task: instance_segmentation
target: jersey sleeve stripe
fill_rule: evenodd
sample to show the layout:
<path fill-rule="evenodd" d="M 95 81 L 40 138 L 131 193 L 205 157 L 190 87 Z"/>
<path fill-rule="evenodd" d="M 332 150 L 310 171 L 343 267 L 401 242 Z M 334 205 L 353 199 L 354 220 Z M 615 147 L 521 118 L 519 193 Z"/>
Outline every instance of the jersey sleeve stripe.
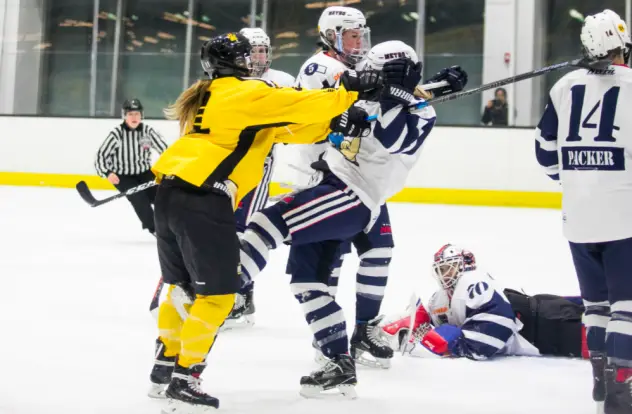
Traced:
<path fill-rule="evenodd" d="M 497 324 L 505 327 L 513 331 L 516 327 L 515 321 L 511 319 L 506 317 L 493 314 L 485 313 L 482 313 L 471 316 L 473 317 L 466 319 L 464 323 L 466 324 L 469 322 L 488 322 Z"/>

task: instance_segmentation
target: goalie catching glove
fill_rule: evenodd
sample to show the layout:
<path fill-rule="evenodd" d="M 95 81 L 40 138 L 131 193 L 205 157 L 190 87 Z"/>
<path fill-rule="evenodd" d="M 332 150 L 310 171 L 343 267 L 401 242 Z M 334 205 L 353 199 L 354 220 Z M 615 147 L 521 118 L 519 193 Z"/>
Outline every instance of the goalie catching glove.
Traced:
<path fill-rule="evenodd" d="M 461 340 L 463 336 L 462 330 L 456 326 L 448 324 L 443 324 L 435 328 L 432 326 L 430 317 L 422 302 L 418 300 L 412 331 L 413 332 L 408 341 L 408 332 L 410 328 L 410 317 L 407 316 L 391 323 L 387 324 L 382 327 L 385 336 L 392 338 L 396 338 L 399 350 L 412 354 L 414 350 L 417 356 L 429 356 L 433 355 L 444 356 L 452 355 L 459 356 L 465 356 L 461 344 Z"/>

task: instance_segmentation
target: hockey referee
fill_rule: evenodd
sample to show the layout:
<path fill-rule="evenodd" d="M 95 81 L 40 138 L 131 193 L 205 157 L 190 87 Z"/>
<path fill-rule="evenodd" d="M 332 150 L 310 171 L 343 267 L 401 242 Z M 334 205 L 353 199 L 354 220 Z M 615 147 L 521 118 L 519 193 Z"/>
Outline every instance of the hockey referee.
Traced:
<path fill-rule="evenodd" d="M 150 126 L 142 122 L 143 116 L 143 107 L 138 98 L 124 101 L 122 112 L 124 122 L 114 128 L 109 134 L 99 149 L 96 157 L 95 168 L 99 175 L 105 178 L 121 192 L 155 179 L 154 175 L 150 169 L 152 163 L 151 156 L 151 148 L 161 154 L 168 147 L 161 136 Z M 141 222 L 143 229 L 147 229 L 151 234 L 155 236 L 154 216 L 152 206 L 156 193 L 156 186 L 129 196 L 127 196 Z"/>

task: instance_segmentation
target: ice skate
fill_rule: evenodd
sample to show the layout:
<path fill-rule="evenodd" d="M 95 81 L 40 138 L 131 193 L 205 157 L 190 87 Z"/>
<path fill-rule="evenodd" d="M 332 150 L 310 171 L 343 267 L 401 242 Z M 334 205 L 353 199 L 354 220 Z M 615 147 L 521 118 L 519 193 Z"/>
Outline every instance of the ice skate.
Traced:
<path fill-rule="evenodd" d="M 171 381 L 166 390 L 165 395 L 167 399 L 167 404 L 162 410 L 162 414 L 201 414 L 211 412 L 219 407 L 219 400 L 205 393 L 201 388 L 201 381 L 200 376 L 205 367 L 205 364 L 195 364 L 188 368 L 182 367 L 176 364 Z"/>
<path fill-rule="evenodd" d="M 591 352 L 590 357 L 590 361 L 592 366 L 593 378 L 593 391 L 592 396 L 597 405 L 596 414 L 604 414 L 604 403 L 606 394 L 605 373 L 606 357 L 603 353 L 597 352 Z"/>
<path fill-rule="evenodd" d="M 252 327 L 255 322 L 255 308 L 253 298 L 253 291 L 251 290 L 244 295 L 238 293 L 235 297 L 235 304 L 233 309 L 225 321 L 221 329 L 222 330 L 238 329 Z"/>
<path fill-rule="evenodd" d="M 607 365 L 605 369 L 605 386 L 606 390 L 604 408 L 605 414 L 628 414 L 632 413 L 632 368 L 620 367 L 613 365 Z"/>
<path fill-rule="evenodd" d="M 387 340 L 381 335 L 382 329 L 379 325 L 381 316 L 366 323 L 357 323 L 350 341 L 350 351 L 351 355 L 358 364 L 376 368 L 390 368 L 393 355 L 393 350 Z"/>
<path fill-rule="evenodd" d="M 320 347 L 315 339 L 312 342 L 312 346 L 314 349 L 314 358 L 315 362 L 322 366 L 326 365 L 329 360 L 329 358 L 325 356 Z"/>
<path fill-rule="evenodd" d="M 350 356 L 345 354 L 336 356 L 328 361 L 325 366 L 307 376 L 302 377 L 300 381 L 301 387 L 300 394 L 307 398 L 334 398 L 353 399 L 358 398 L 354 387 L 357 383 L 355 362 Z"/>
<path fill-rule="evenodd" d="M 147 395 L 152 398 L 165 398 L 165 389 L 170 382 L 175 363 L 175 357 L 166 357 L 164 353 L 166 349 L 160 338 L 156 338 L 156 347 L 154 364 L 150 376 L 151 385 Z"/>

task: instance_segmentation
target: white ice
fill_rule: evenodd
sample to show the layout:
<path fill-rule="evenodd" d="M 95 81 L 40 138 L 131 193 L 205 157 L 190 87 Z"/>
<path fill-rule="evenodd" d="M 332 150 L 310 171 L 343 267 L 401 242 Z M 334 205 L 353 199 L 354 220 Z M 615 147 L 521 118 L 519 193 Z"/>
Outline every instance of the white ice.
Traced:
<path fill-rule="evenodd" d="M 0 187 L 0 274 L 2 279 L 0 302 L 0 414 L 53 413 L 73 414 L 108 413 L 159 414 L 162 402 L 146 397 L 157 326 L 147 310 L 160 274 L 154 237 L 141 231 L 139 223 L 126 199 L 91 209 L 71 189 Z M 204 376 L 204 389 L 221 400 L 220 410 L 227 413 L 270 414 L 402 413 L 525 414 L 593 413 L 590 365 L 587 361 L 543 358 L 507 358 L 486 362 L 424 359 L 396 356 L 391 370 L 358 369 L 357 401 L 306 400 L 298 395 L 298 379 L 317 367 L 312 359 L 311 337 L 300 310 L 290 292 L 285 272 L 286 247 L 272 253 L 268 269 L 257 278 L 255 295 L 257 323 L 251 330 L 220 334 Z M 391 203 L 390 208 L 396 247 L 382 313 L 402 312 L 413 289 L 427 299 L 436 287 L 428 269 L 433 253 L 445 242 L 459 243 L 475 251 L 478 263 L 506 285 L 532 293 L 577 294 L 578 290 L 568 248 L 561 234 L 560 211 L 553 210 L 486 208 Z M 343 267 L 338 297 L 349 321 L 353 321 L 355 302 L 354 284 L 357 260 L 352 253 Z M 99 198 L 113 193 L 97 192 Z"/>

